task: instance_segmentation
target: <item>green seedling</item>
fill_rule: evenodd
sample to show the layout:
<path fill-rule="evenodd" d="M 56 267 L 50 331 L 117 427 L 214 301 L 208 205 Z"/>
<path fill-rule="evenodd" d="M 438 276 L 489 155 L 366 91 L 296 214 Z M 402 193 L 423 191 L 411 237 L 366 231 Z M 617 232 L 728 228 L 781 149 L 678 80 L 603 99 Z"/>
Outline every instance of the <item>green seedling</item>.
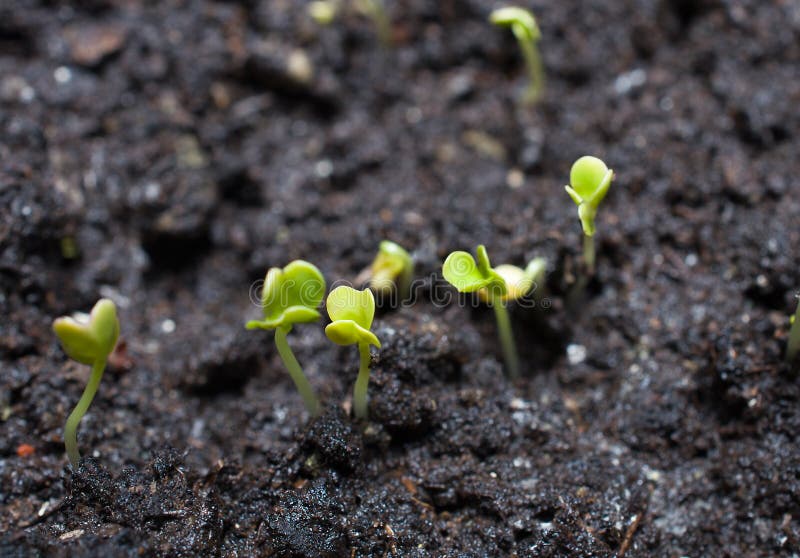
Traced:
<path fill-rule="evenodd" d="M 544 258 L 537 258 L 531 261 L 524 270 L 514 265 L 502 265 L 492 269 L 485 246 L 479 245 L 476 250 L 477 262 L 468 252 L 458 251 L 449 254 L 443 265 L 443 277 L 460 292 L 476 292 L 481 300 L 494 308 L 499 336 L 509 377 L 515 379 L 519 377 L 519 362 L 506 303 L 519 299 L 529 293 L 535 285 L 543 279 L 546 266 Z"/>
<path fill-rule="evenodd" d="M 114 303 L 108 299 L 101 299 L 95 305 L 89 315 L 78 314 L 73 317 L 60 317 L 53 322 L 53 329 L 65 353 L 75 361 L 92 366 L 89 381 L 78 403 L 67 419 L 64 431 L 65 448 L 73 468 L 77 468 L 80 460 L 80 455 L 77 443 L 77 428 L 92 402 L 95 396 L 104 372 L 109 355 L 113 352 L 119 336 L 120 327 Z"/>
<path fill-rule="evenodd" d="M 391 23 L 387 14 L 382 0 L 354 0 L 355 9 L 373 21 L 379 39 L 384 46 L 391 46 L 392 42 Z"/>
<path fill-rule="evenodd" d="M 353 405 L 356 417 L 362 420 L 367 418 L 367 393 L 370 371 L 370 345 L 381 347 L 379 340 L 370 330 L 374 316 L 375 308 L 374 296 L 371 291 L 367 289 L 360 291 L 347 286 L 339 286 L 330 293 L 326 301 L 326 307 L 332 323 L 327 326 L 325 330 L 326 335 L 335 343 L 341 345 L 350 345 L 357 344 L 360 356 L 360 367 L 353 394 Z"/>
<path fill-rule="evenodd" d="M 294 324 L 318 321 L 321 315 L 317 309 L 324 295 L 326 286 L 322 273 L 311 263 L 296 259 L 284 268 L 271 268 L 267 273 L 262 291 L 261 302 L 264 319 L 249 321 L 246 325 L 247 329 L 275 330 L 275 344 L 281 358 L 303 399 L 308 412 L 313 416 L 318 416 L 320 409 L 319 402 L 308 380 L 304 374 L 286 339 Z"/>
<path fill-rule="evenodd" d="M 790 330 L 786 356 L 787 360 L 790 364 L 794 362 L 800 353 L 800 298 L 799 296 L 797 309 L 795 314 L 791 319 L 791 328 Z"/>
<path fill-rule="evenodd" d="M 349 6 L 358 13 L 372 20 L 379 39 L 384 46 L 391 46 L 392 40 L 391 22 L 388 17 L 382 0 L 351 0 Z M 318 24 L 324 26 L 330 25 L 339 15 L 339 13 L 346 10 L 348 6 L 343 0 L 316 0 L 309 3 L 307 9 L 309 15 Z"/>
<path fill-rule="evenodd" d="M 389 293 L 396 287 L 400 296 L 405 297 L 409 294 L 414 270 L 414 263 L 410 254 L 398 244 L 385 240 L 380 243 L 378 252 L 371 266 L 370 288 L 377 293 L 384 295 Z"/>
<path fill-rule="evenodd" d="M 541 98 L 544 88 L 544 72 L 541 57 L 537 47 L 541 34 L 535 18 L 530 11 L 516 6 L 508 6 L 493 11 L 490 15 L 489 22 L 502 27 L 509 27 L 519 43 L 528 70 L 530 82 L 522 100 L 527 104 L 534 104 Z"/>
<path fill-rule="evenodd" d="M 583 156 L 574 163 L 570 172 L 570 185 L 564 187 L 578 208 L 578 212 L 584 234 L 584 259 L 588 274 L 593 274 L 595 265 L 595 256 L 594 235 L 596 230 L 595 223 L 595 217 L 599 206 L 609 190 L 614 174 L 601 159 L 591 156 Z"/>
<path fill-rule="evenodd" d="M 339 2 L 335 0 L 316 0 L 311 2 L 310 2 L 307 9 L 309 14 L 319 25 L 326 26 L 331 24 L 335 19 L 339 10 Z"/>

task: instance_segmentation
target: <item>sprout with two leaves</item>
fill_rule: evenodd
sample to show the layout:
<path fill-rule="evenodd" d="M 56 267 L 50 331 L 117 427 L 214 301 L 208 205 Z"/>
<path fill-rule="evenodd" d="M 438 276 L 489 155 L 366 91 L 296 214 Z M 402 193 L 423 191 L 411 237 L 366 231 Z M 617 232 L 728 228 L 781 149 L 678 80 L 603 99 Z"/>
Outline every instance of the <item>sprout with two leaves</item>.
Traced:
<path fill-rule="evenodd" d="M 326 326 L 325 332 L 329 339 L 338 345 L 350 345 L 357 344 L 360 356 L 360 366 L 354 389 L 353 400 L 353 405 L 356 417 L 362 420 L 367 418 L 367 391 L 370 373 L 370 362 L 371 358 L 369 346 L 381 347 L 380 340 L 370 331 L 375 311 L 375 303 L 373 293 L 368 289 L 359 291 L 348 286 L 338 286 L 327 296 L 326 307 L 332 322 Z"/>
<path fill-rule="evenodd" d="M 317 416 L 320 411 L 319 402 L 308 380 L 304 374 L 286 339 L 294 324 L 318 321 L 321 315 L 317 309 L 324 295 L 326 286 L 322 273 L 311 263 L 296 259 L 284 268 L 271 268 L 268 272 L 262 289 L 261 302 L 264 319 L 249 321 L 246 325 L 247 329 L 275 330 L 275 344 L 281 358 L 303 399 L 308 412 L 313 416 Z"/>
<path fill-rule="evenodd" d="M 380 242 L 378 253 L 372 263 L 370 271 L 371 275 L 369 286 L 374 292 L 383 295 L 391 293 L 396 286 L 398 298 L 404 298 L 409 295 L 414 271 L 414 263 L 410 254 L 402 246 L 387 240 Z"/>
<path fill-rule="evenodd" d="M 65 353 L 74 360 L 83 364 L 91 365 L 91 376 L 78 403 L 67 419 L 64 431 L 65 448 L 73 468 L 78 468 L 80 457 L 77 442 L 77 428 L 92 402 L 101 381 L 109 355 L 113 352 L 119 336 L 120 327 L 114 303 L 108 299 L 101 299 L 95 305 L 89 315 L 77 314 L 73 317 L 60 317 L 53 322 L 53 329 Z"/>
<path fill-rule="evenodd" d="M 546 268 L 546 261 L 542 258 L 535 258 L 524 269 L 511 265 L 502 265 L 492 269 L 485 246 L 479 245 L 476 250 L 477 262 L 468 252 L 458 251 L 449 254 L 443 265 L 443 274 L 446 280 L 460 292 L 477 292 L 479 297 L 494 309 L 502 348 L 508 374 L 511 379 L 519 378 L 519 360 L 516 349 L 506 304 L 527 295 L 543 279 Z"/>
<path fill-rule="evenodd" d="M 583 156 L 574 163 L 570 172 L 570 185 L 564 187 L 578 208 L 578 212 L 584 234 L 584 259 L 588 275 L 594 274 L 595 262 L 595 257 L 594 235 L 596 230 L 595 219 L 598 207 L 605 197 L 611 184 L 614 174 L 601 159 L 591 156 Z"/>
<path fill-rule="evenodd" d="M 515 6 L 509 6 L 494 10 L 490 15 L 490 22 L 498 26 L 509 27 L 516 38 L 519 44 L 525 60 L 530 78 L 530 82 L 523 98 L 525 104 L 535 104 L 540 98 L 544 89 L 544 72 L 541 57 L 538 50 L 537 44 L 541 36 L 540 30 L 532 13 L 525 9 Z"/>

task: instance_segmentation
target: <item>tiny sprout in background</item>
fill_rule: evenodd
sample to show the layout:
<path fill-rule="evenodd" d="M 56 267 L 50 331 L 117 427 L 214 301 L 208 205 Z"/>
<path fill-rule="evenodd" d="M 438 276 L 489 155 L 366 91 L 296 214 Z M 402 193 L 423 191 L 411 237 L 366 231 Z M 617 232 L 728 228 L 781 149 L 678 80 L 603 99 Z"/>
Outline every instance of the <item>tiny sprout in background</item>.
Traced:
<path fill-rule="evenodd" d="M 376 293 L 383 295 L 389 294 L 396 287 L 400 299 L 408 297 L 413 277 L 414 265 L 412 257 L 406 250 L 396 243 L 384 240 L 380 243 L 378 252 L 371 266 L 370 288 Z"/>
<path fill-rule="evenodd" d="M 355 9 L 373 21 L 379 39 L 384 46 L 391 46 L 392 42 L 391 23 L 387 14 L 382 0 L 354 0 Z"/>
<path fill-rule="evenodd" d="M 326 335 L 335 343 L 341 345 L 358 344 L 360 356 L 360 366 L 358 376 L 354 388 L 353 405 L 356 417 L 363 420 L 367 418 L 367 393 L 370 371 L 370 345 L 381 347 L 379 340 L 370 330 L 375 312 L 375 304 L 374 297 L 371 291 L 367 289 L 360 291 L 347 286 L 339 286 L 330 293 L 326 301 L 326 307 L 332 323 L 327 326 L 325 330 Z"/>
<path fill-rule="evenodd" d="M 65 448 L 73 468 L 77 468 L 80 460 L 80 455 L 77 444 L 77 427 L 90 406 L 97 391 L 104 372 L 109 355 L 113 352 L 119 336 L 120 328 L 115 305 L 111 300 L 101 299 L 94 306 L 90 315 L 77 314 L 73 317 L 60 317 L 53 322 L 53 329 L 65 353 L 74 360 L 92 367 L 90 379 L 78 403 L 66 421 L 64 432 Z"/>
<path fill-rule="evenodd" d="M 541 36 L 539 28 L 533 15 L 530 11 L 516 6 L 508 6 L 493 11 L 490 15 L 489 21 L 497 26 L 510 27 L 518 42 L 522 51 L 529 74 L 530 82 L 523 99 L 526 104 L 534 104 L 541 98 L 544 88 L 544 71 L 537 44 Z"/>
<path fill-rule="evenodd" d="M 566 191 L 578 207 L 578 212 L 584 233 L 584 259 L 587 270 L 590 275 L 594 272 L 595 260 L 595 249 L 593 237 L 595 233 L 595 218 L 598 207 L 607 194 L 614 174 L 601 159 L 591 156 L 583 156 L 574 163 L 570 172 L 570 185 L 565 186 Z"/>
<path fill-rule="evenodd" d="M 515 379 L 519 377 L 519 362 L 506 305 L 507 302 L 516 300 L 526 295 L 543 279 L 547 262 L 542 258 L 537 258 L 531 261 L 524 270 L 512 265 L 502 265 L 492 269 L 485 247 L 481 245 L 476 248 L 477 261 L 467 252 L 457 251 L 450 254 L 443 264 L 443 277 L 460 292 L 477 292 L 479 298 L 494 308 L 502 348 L 509 377 Z"/>
<path fill-rule="evenodd" d="M 309 3 L 307 9 L 311 18 L 315 20 L 317 24 L 324 26 L 330 25 L 336 17 L 339 10 L 339 2 L 335 0 L 316 0 Z"/>
<path fill-rule="evenodd" d="M 791 319 L 791 326 L 787 348 L 786 358 L 790 364 L 794 363 L 800 353 L 800 296 L 798 296 L 798 306 L 795 314 Z"/>
<path fill-rule="evenodd" d="M 264 319 L 249 321 L 246 325 L 246 329 L 256 329 L 275 330 L 275 344 L 281 358 L 303 399 L 308 412 L 313 416 L 317 416 L 321 408 L 312 388 L 287 342 L 286 336 L 291 330 L 294 324 L 317 321 L 321 316 L 317 309 L 325 293 L 325 281 L 321 272 L 311 263 L 296 259 L 284 268 L 272 268 L 268 271 L 262 290 L 261 302 Z"/>

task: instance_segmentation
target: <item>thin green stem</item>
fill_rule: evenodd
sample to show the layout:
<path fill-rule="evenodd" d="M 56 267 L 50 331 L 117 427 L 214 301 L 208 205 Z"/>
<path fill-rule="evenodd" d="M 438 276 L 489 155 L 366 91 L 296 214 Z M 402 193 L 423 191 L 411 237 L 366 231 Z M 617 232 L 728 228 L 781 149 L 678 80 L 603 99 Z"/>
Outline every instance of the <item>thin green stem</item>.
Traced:
<path fill-rule="evenodd" d="M 532 41 L 526 38 L 519 37 L 518 39 L 529 74 L 530 82 L 524 96 L 524 102 L 527 104 L 534 104 L 541 98 L 544 88 L 544 72 L 541 58 L 536 44 Z"/>
<path fill-rule="evenodd" d="M 410 290 L 413 280 L 414 268 L 413 263 L 405 266 L 399 278 L 397 286 L 398 286 L 398 308 L 403 301 L 408 300 L 411 294 Z"/>
<path fill-rule="evenodd" d="M 498 299 L 494 301 L 492 305 L 494 309 L 496 318 L 499 336 L 509 377 L 513 380 L 519 378 L 519 362 L 508 312 L 504 302 Z"/>
<path fill-rule="evenodd" d="M 275 331 L 275 344 L 278 350 L 280 356 L 302 398 L 309 413 L 313 416 L 318 416 L 320 411 L 320 405 L 311 385 L 304 374 L 301 367 L 295 357 L 286 339 L 286 335 L 291 329 L 291 325 L 278 327 Z"/>
<path fill-rule="evenodd" d="M 800 300 L 798 300 L 798 306 L 795 314 L 794 321 L 790 330 L 786 356 L 787 360 L 790 364 L 796 360 L 800 351 Z"/>
<path fill-rule="evenodd" d="M 360 365 L 358 376 L 354 386 L 353 403 L 356 419 L 365 420 L 368 414 L 367 397 L 367 392 L 370 373 L 370 355 L 369 344 L 365 343 L 359 343 Z"/>
<path fill-rule="evenodd" d="M 99 360 L 93 363 L 90 379 L 78 403 L 67 419 L 64 430 L 64 438 L 66 451 L 73 468 L 77 469 L 80 459 L 80 455 L 77 443 L 77 429 L 80 422 L 91 404 L 100 384 L 106 364 L 106 360 Z"/>
<path fill-rule="evenodd" d="M 382 0 L 361 0 L 362 10 L 368 14 L 372 19 L 375 25 L 377 34 L 384 47 L 390 47 L 392 43 L 391 23 L 387 14 Z"/>
<path fill-rule="evenodd" d="M 583 254 L 587 275 L 594 275 L 595 267 L 595 245 L 593 236 L 584 235 L 583 248 Z"/>

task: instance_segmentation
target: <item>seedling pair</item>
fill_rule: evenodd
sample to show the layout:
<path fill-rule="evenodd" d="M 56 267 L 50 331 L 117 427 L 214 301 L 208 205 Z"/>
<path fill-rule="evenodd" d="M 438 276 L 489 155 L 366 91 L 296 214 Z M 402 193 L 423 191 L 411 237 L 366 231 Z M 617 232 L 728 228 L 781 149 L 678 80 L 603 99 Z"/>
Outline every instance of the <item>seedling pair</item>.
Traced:
<path fill-rule="evenodd" d="M 541 34 L 533 14 L 529 11 L 515 6 L 510 6 L 495 10 L 490 15 L 489 21 L 498 26 L 509 27 L 519 43 L 528 70 L 530 82 L 523 97 L 523 102 L 530 105 L 534 104 L 541 98 L 544 88 L 544 72 L 541 57 L 538 50 L 538 44 Z"/>
<path fill-rule="evenodd" d="M 511 325 L 506 306 L 507 302 L 516 300 L 528 294 L 543 278 L 547 262 L 542 258 L 537 258 L 531 261 L 524 270 L 512 265 L 502 265 L 492 269 L 486 249 L 483 245 L 479 245 L 476 250 L 477 262 L 468 252 L 458 251 L 449 254 L 443 265 L 443 277 L 460 292 L 476 292 L 480 298 L 494 309 L 501 344 L 508 374 L 513 379 L 519 378 L 519 360 L 515 345 Z"/>
<path fill-rule="evenodd" d="M 114 303 L 107 299 L 102 299 L 94 305 L 90 315 L 77 315 L 73 317 L 60 317 L 53 322 L 53 329 L 67 355 L 77 362 L 91 366 L 91 376 L 78 403 L 67 419 L 64 431 L 65 448 L 73 468 L 77 468 L 80 460 L 80 455 L 77 444 L 77 427 L 91 404 L 100 384 L 109 356 L 113 351 L 119 336 L 120 328 Z"/>
<path fill-rule="evenodd" d="M 264 316 L 263 320 L 251 321 L 246 324 L 247 329 L 258 329 L 275 330 L 275 343 L 281 358 L 303 399 L 309 413 L 316 417 L 320 411 L 319 401 L 287 342 L 286 337 L 294 324 L 318 321 L 321 315 L 317 309 L 324 295 L 326 285 L 323 275 L 313 264 L 297 259 L 284 268 L 273 268 L 268 271 L 262 291 L 261 303 Z M 361 355 L 361 365 L 355 386 L 353 402 L 356 416 L 361 420 L 367 417 L 367 392 L 370 359 L 369 344 L 381 347 L 377 337 L 369 331 L 374 316 L 375 302 L 370 290 L 359 291 L 346 286 L 339 286 L 330 293 L 326 302 L 327 310 L 333 322 L 326 327 L 326 335 L 334 342 L 341 345 L 358 344 Z"/>

